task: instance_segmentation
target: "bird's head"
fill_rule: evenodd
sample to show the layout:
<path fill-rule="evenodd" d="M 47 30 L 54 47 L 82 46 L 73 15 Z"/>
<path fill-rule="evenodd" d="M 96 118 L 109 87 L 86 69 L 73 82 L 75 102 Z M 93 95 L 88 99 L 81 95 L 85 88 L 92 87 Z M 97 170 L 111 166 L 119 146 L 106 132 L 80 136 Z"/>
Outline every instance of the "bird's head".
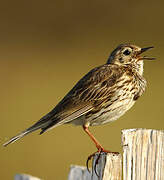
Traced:
<path fill-rule="evenodd" d="M 123 64 L 127 65 L 133 63 L 138 63 L 139 61 L 146 60 L 154 60 L 155 58 L 148 57 L 144 56 L 141 56 L 142 53 L 154 47 L 150 46 L 152 47 L 141 48 L 135 45 L 127 44 L 122 44 L 118 46 L 110 55 L 108 59 L 107 64 L 114 64 L 125 65 Z"/>
<path fill-rule="evenodd" d="M 108 59 L 107 64 L 114 64 L 126 66 L 131 66 L 137 68 L 136 70 L 138 70 L 142 75 L 143 71 L 143 60 L 152 60 L 156 58 L 146 57 L 148 56 L 142 56 L 141 54 L 146 51 L 154 47 L 150 46 L 152 47 L 141 48 L 135 45 L 127 44 L 121 44 L 111 53 Z"/>

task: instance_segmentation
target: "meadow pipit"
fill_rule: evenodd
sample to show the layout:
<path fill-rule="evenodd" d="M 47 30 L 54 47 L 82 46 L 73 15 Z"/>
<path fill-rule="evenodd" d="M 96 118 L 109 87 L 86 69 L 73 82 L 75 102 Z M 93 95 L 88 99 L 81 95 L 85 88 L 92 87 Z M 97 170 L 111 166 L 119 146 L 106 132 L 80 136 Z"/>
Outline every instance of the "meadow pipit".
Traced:
<path fill-rule="evenodd" d="M 106 64 L 95 68 L 85 75 L 61 101 L 55 108 L 33 125 L 16 136 L 12 138 L 3 145 L 6 146 L 11 143 L 36 130 L 41 129 L 40 135 L 52 127 L 56 127 L 60 125 L 70 123 L 83 126 L 84 131 L 88 134 L 95 144 L 99 152 L 104 151 L 104 149 L 102 146 L 89 131 L 88 127 L 98 125 L 104 124 L 116 120 L 121 116 L 134 105 L 135 101 L 142 95 L 145 90 L 146 85 L 146 81 L 143 77 L 143 60 L 152 60 L 155 58 L 150 58 L 145 56 L 141 56 L 142 53 L 153 47 L 141 48 L 135 45 L 127 44 L 121 44 L 112 52 L 108 59 Z"/>

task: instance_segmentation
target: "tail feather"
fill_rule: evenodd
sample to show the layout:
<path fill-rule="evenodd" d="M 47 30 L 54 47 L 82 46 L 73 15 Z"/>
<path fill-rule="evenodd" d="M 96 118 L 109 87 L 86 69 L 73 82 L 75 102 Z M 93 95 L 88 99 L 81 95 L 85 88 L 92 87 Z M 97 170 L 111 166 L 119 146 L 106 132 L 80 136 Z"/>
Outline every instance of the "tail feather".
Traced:
<path fill-rule="evenodd" d="M 20 139 L 26 135 L 32 132 L 44 127 L 48 124 L 50 123 L 48 122 L 39 122 L 38 124 L 38 122 L 29 128 L 23 131 L 17 135 L 11 138 L 10 140 L 3 144 L 4 147 L 5 145 L 5 147 L 10 144 Z"/>
<path fill-rule="evenodd" d="M 10 140 L 3 144 L 4 147 L 5 145 L 5 147 L 10 144 L 13 143 L 26 135 L 30 133 L 30 131 L 24 131 L 15 136 L 10 139 Z"/>

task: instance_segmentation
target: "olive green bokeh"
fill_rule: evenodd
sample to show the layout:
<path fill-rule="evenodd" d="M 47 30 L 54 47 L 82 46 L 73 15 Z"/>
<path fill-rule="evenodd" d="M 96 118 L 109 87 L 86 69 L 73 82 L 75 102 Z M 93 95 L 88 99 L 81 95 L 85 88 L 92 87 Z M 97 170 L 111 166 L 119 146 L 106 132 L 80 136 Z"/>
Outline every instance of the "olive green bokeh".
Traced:
<path fill-rule="evenodd" d="M 145 128 L 164 129 L 164 112 L 163 107 L 164 95 L 164 22 L 163 24 L 164 16 L 163 10 L 164 4 L 162 1 L 144 0 L 133 1 L 87 0 L 80 1 L 76 0 L 51 0 L 43 1 L 39 0 L 33 1 L 15 0 L 17 1 L 5 1 L 0 3 L 0 74 L 1 90 L 0 97 L 1 101 L 0 106 L 1 110 L 0 117 L 1 121 L 0 132 L 0 141 L 1 145 L 12 136 L 28 127 L 38 120 L 45 114 L 52 109 L 80 78 L 92 68 L 105 63 L 109 54 L 118 44 L 130 42 L 143 47 L 154 45 L 156 47 L 145 54 L 158 58 L 155 61 L 145 62 L 145 77 L 148 82 L 148 86 L 144 95 L 140 98 L 132 109 L 117 121 L 107 125 L 90 128 L 100 142 L 108 149 L 121 152 L 121 129 L 128 128 Z M 57 179 L 66 179 L 69 171 L 69 165 L 74 164 L 85 165 L 86 157 L 96 150 L 96 149 L 81 127 L 76 127 L 69 125 L 56 128 L 40 136 L 34 133 L 11 145 L 6 148 L 0 146 L 0 179 L 11 180 L 16 173 L 28 173 L 48 180 Z"/>

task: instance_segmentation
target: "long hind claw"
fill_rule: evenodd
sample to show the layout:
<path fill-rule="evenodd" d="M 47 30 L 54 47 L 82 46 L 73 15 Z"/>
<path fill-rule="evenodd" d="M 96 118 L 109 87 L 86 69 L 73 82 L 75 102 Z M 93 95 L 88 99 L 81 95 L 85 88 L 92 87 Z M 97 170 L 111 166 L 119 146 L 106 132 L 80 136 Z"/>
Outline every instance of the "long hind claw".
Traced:
<path fill-rule="evenodd" d="M 89 166 L 89 161 L 94 158 L 95 155 L 98 154 L 98 156 L 95 162 L 94 170 L 96 175 L 99 177 L 99 176 L 96 169 L 98 162 L 101 156 L 101 153 L 104 152 L 101 148 L 100 150 L 99 150 L 95 152 L 89 156 L 88 157 L 86 162 L 86 166 L 89 173 L 90 173 Z M 93 161 L 92 160 L 92 162 L 93 162 Z"/>
<path fill-rule="evenodd" d="M 89 169 L 89 160 L 90 162 L 91 158 L 93 163 L 93 159 L 96 154 L 98 155 L 96 160 L 95 161 L 93 169 L 94 169 L 95 174 L 99 177 L 97 170 L 97 166 L 99 162 L 99 160 L 101 156 L 102 153 L 109 153 L 120 154 L 117 152 L 113 152 L 102 149 L 100 149 L 96 152 L 95 152 L 89 156 L 88 157 L 86 162 L 86 166 L 89 173 L 91 173 Z"/>
<path fill-rule="evenodd" d="M 90 173 L 89 166 L 89 161 L 94 157 L 97 152 L 95 152 L 89 156 L 88 157 L 86 162 L 86 166 L 89 173 Z"/>

